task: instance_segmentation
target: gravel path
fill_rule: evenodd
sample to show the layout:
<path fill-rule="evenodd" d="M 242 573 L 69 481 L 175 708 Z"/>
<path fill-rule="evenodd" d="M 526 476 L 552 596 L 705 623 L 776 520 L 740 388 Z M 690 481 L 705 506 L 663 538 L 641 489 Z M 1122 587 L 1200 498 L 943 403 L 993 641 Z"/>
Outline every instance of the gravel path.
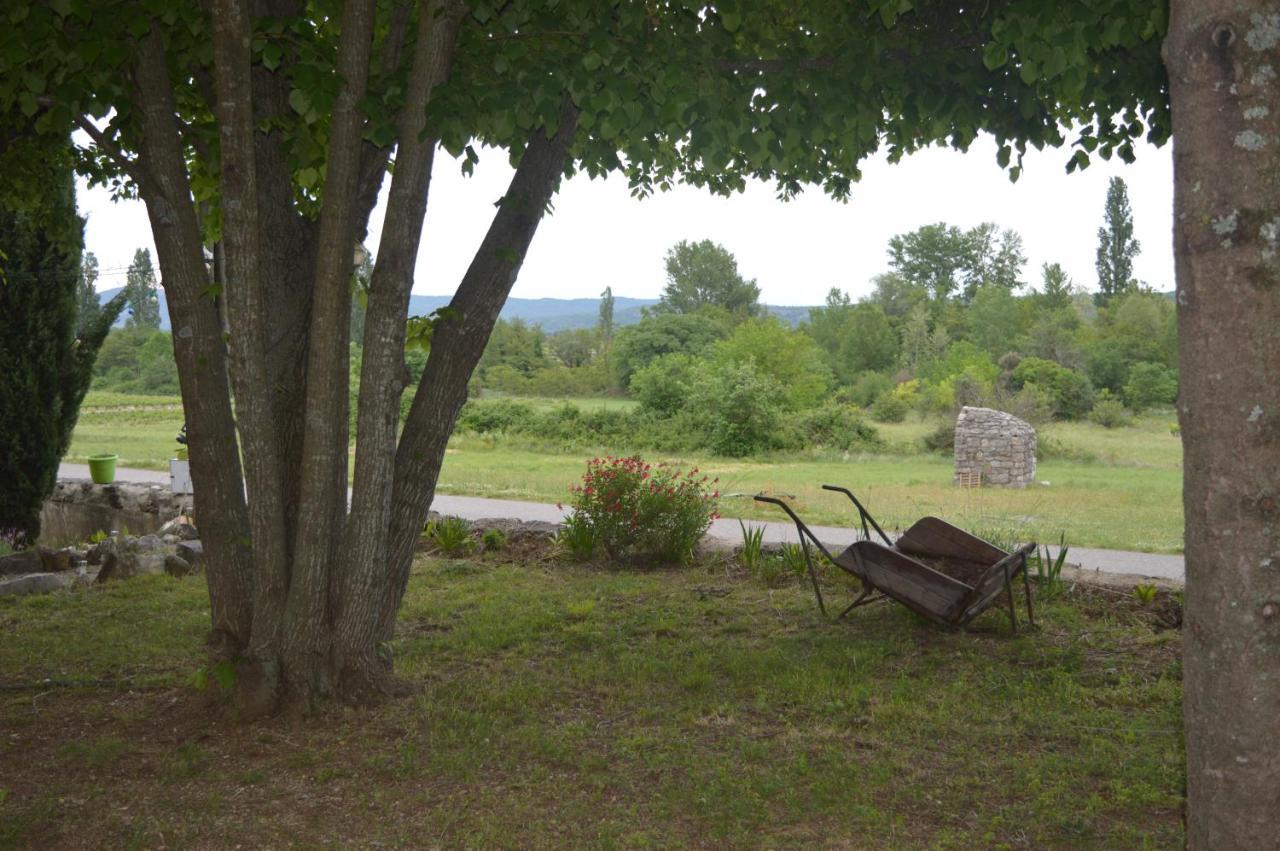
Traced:
<path fill-rule="evenodd" d="M 1179 582 L 1184 579 L 1184 559 L 1182 555 L 1156 554 L 1115 550 L 1069 547 L 1068 563 L 1079 566 L 1082 571 L 1141 577 L 1152 577 Z M 459 516 L 469 520 L 496 518 L 559 522 L 569 509 L 558 509 L 554 504 L 437 494 L 431 508 L 443 514 Z M 725 518 L 713 522 L 709 536 L 722 545 L 733 546 L 741 542 L 742 535 L 737 519 Z M 764 525 L 766 543 L 797 542 L 795 526 L 789 522 L 747 521 L 752 525 Z M 828 547 L 842 547 L 854 541 L 854 530 L 850 528 L 815 526 L 811 529 Z M 123 468 L 117 468 L 119 480 L 168 484 L 169 478 L 166 472 Z M 59 476 L 63 478 L 89 478 L 87 465 L 65 463 L 60 466 Z"/>

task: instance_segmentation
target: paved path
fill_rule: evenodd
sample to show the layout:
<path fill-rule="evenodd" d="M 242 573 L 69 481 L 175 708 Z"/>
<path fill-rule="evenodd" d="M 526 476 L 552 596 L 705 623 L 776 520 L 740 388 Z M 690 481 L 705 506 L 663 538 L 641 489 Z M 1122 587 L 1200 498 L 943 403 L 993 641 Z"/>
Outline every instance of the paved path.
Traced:
<path fill-rule="evenodd" d="M 1099 549 L 1069 547 L 1068 561 L 1086 571 L 1160 578 L 1181 582 L 1184 577 L 1184 556 Z M 559 522 L 568 511 L 553 504 L 437 494 L 431 508 L 443 514 L 459 516 L 469 520 L 500 518 L 536 521 Z M 737 519 L 725 518 L 713 522 L 709 536 L 726 546 L 741 543 L 741 531 Z M 746 521 L 752 525 L 764 525 L 766 543 L 797 542 L 797 535 L 793 523 Z M 812 531 L 829 547 L 844 546 L 854 541 L 854 530 L 850 528 L 813 526 Z M 116 477 L 122 481 L 169 483 L 168 473 L 118 467 Z M 87 465 L 65 464 L 60 465 L 59 476 L 65 478 L 89 478 Z"/>

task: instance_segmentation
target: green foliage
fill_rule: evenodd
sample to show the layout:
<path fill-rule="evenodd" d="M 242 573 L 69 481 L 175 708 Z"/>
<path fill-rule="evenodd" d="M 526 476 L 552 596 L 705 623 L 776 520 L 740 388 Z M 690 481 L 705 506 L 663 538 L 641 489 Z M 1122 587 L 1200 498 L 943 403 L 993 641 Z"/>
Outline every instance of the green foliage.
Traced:
<path fill-rule="evenodd" d="M 495 326 L 475 372 L 483 386 L 508 392 L 522 392 L 525 388 L 519 382 L 530 377 L 538 370 L 552 364 L 546 349 L 545 335 L 539 327 L 526 325 L 521 319 L 510 320 L 499 319 Z"/>
<path fill-rule="evenodd" d="M 851 304 L 847 295 L 833 288 L 828 295 L 825 307 L 810 308 L 810 319 L 804 329 L 820 347 L 827 365 L 839 381 L 848 383 L 861 373 L 887 370 L 897 362 L 899 353 L 898 341 L 892 323 L 882 307 L 874 302 Z"/>
<path fill-rule="evenodd" d="M 95 364 L 93 384 L 95 390 L 140 395 L 176 395 L 179 389 L 177 370 L 173 354 L 171 335 L 167 332 L 137 325 L 118 329 L 113 329 L 104 341 Z"/>
<path fill-rule="evenodd" d="M 634 373 L 631 380 L 631 396 L 638 401 L 643 409 L 662 416 L 674 416 L 686 405 L 698 372 L 698 362 L 688 355 L 681 353 L 673 353 L 658 357 Z"/>
<path fill-rule="evenodd" d="M 612 353 L 613 364 L 620 386 L 629 387 L 633 374 L 661 356 L 671 354 L 682 354 L 697 358 L 707 353 L 715 342 L 726 336 L 726 330 L 720 322 L 705 313 L 689 314 L 663 313 L 646 316 L 640 323 L 622 328 L 616 333 Z"/>
<path fill-rule="evenodd" d="M 694 548 L 717 515 L 719 492 L 712 490 L 715 482 L 695 468 L 687 471 L 663 464 L 651 465 L 638 456 L 619 458 L 609 457 L 591 459 L 581 485 L 572 487 L 574 516 L 590 527 L 595 542 L 614 558 L 630 557 L 684 563 L 692 558 Z"/>
<path fill-rule="evenodd" d="M 788 442 L 784 429 L 783 405 L 784 391 L 778 383 L 760 371 L 751 360 L 741 364 L 726 364 L 708 369 L 693 389 L 689 403 L 689 415 L 705 438 L 706 447 L 716 454 L 737 457 L 782 447 Z"/>
<path fill-rule="evenodd" d="M 1113 429 L 1127 426 L 1132 423 L 1132 418 L 1120 400 L 1110 395 L 1109 391 L 1102 391 L 1089 414 L 1089 419 L 1097 424 L 1109 429 Z"/>
<path fill-rule="evenodd" d="M 1122 177 L 1113 177 L 1110 181 L 1105 204 L 1104 223 L 1098 230 L 1098 244 L 1096 258 L 1098 287 L 1094 302 L 1103 307 L 1116 297 L 1136 291 L 1139 285 L 1132 275 L 1133 260 L 1140 252 L 1140 243 L 1133 237 L 1134 225 L 1125 182 Z"/>
<path fill-rule="evenodd" d="M 1159 364 L 1145 362 L 1134 364 L 1130 369 L 1129 376 L 1124 388 L 1124 399 L 1135 412 L 1140 412 L 1154 406 L 1172 405 L 1178 395 L 1178 377 L 1176 372 Z"/>
<path fill-rule="evenodd" d="M 1041 309 L 1050 311 L 1061 310 L 1072 306 L 1072 281 L 1061 265 L 1055 262 L 1042 264 L 1042 290 L 1037 299 Z"/>
<path fill-rule="evenodd" d="M 893 381 L 886 374 L 873 372 L 864 372 L 855 379 L 849 391 L 849 396 L 853 403 L 863 408 L 869 408 L 894 387 Z"/>
<path fill-rule="evenodd" d="M 127 327 L 154 330 L 160 329 L 159 303 L 156 278 L 149 249 L 140 248 L 135 251 L 134 258 L 127 271 L 126 284 L 124 288 L 129 312 Z"/>
<path fill-rule="evenodd" d="M 831 375 L 823 361 L 821 353 L 811 337 L 785 325 L 773 316 L 762 319 L 747 320 L 736 326 L 728 338 L 716 344 L 710 359 L 716 368 L 752 365 L 758 373 L 782 389 L 777 401 L 784 409 L 795 411 L 813 407 L 827 395 L 831 382 Z"/>
<path fill-rule="evenodd" d="M 1134 586 L 1133 595 L 1136 600 L 1145 605 L 1150 605 L 1155 601 L 1158 593 L 1158 587 L 1153 584 L 1145 583 Z"/>
<path fill-rule="evenodd" d="M 1012 376 L 1017 387 L 1031 387 L 1045 393 L 1053 402 L 1055 415 L 1067 419 L 1076 419 L 1082 417 L 1092 408 L 1094 401 L 1094 391 L 1087 378 L 1079 373 L 1051 361 L 1038 358 L 1026 358 L 1019 363 Z"/>
<path fill-rule="evenodd" d="M 1047 600 L 1061 593 L 1064 589 L 1061 574 L 1069 549 L 1065 542 L 1065 533 L 1060 538 L 1059 550 L 1057 556 L 1053 557 L 1048 547 L 1039 548 L 1037 552 L 1030 557 L 1030 566 L 1035 569 L 1034 579 L 1039 586 L 1039 593 L 1042 598 Z"/>
<path fill-rule="evenodd" d="M 745 280 L 738 271 L 735 257 L 722 246 L 709 240 L 691 243 L 683 239 L 669 250 L 665 259 L 667 281 L 656 311 L 689 314 L 711 307 L 718 308 L 729 314 L 742 317 L 754 315 L 759 311 L 759 289 L 755 282 Z"/>
<path fill-rule="evenodd" d="M 481 545 L 483 550 L 490 552 L 495 552 L 500 551 L 506 548 L 508 541 L 507 536 L 501 529 L 495 528 L 485 529 L 481 536 Z"/>
<path fill-rule="evenodd" d="M 473 545 L 470 523 L 463 518 L 452 516 L 445 516 L 428 522 L 424 532 L 429 541 L 441 552 L 449 556 L 459 556 L 470 552 Z"/>
<path fill-rule="evenodd" d="M 1020 286 L 1021 269 L 1025 262 L 1021 247 L 1021 237 L 1012 230 L 999 231 L 994 223 L 984 223 L 965 231 L 939 222 L 891 238 L 889 245 L 890 269 L 907 285 L 925 293 L 936 306 L 955 296 L 968 304 L 981 286 L 995 286 L 1009 291 Z"/>
<path fill-rule="evenodd" d="M 82 400 L 89 386 L 95 357 L 123 304 L 119 298 L 106 306 L 79 332 L 78 300 L 82 281 L 83 220 L 77 215 L 73 175 L 66 169 L 37 204 L 8 206 L 0 195 L 0 364 L 0 507 L 0 537 L 18 545 L 32 544 L 39 536 L 41 507 L 55 484 L 58 465 L 70 443 Z"/>
<path fill-rule="evenodd" d="M 831 402 L 820 407 L 802 412 L 797 419 L 805 446 L 823 447 L 840 451 L 877 449 L 883 445 L 874 427 L 866 422 L 860 409 L 855 406 Z"/>
<path fill-rule="evenodd" d="M 764 525 L 749 525 L 740 520 L 738 520 L 744 541 L 738 554 L 739 562 L 749 573 L 754 574 L 760 567 L 764 560 L 763 545 L 763 537 L 765 529 Z"/>
<path fill-rule="evenodd" d="M 557 546 L 572 559 L 576 561 L 585 561 L 591 558 L 597 546 L 597 540 L 594 527 L 585 515 L 571 513 L 564 520 L 556 538 Z"/>
<path fill-rule="evenodd" d="M 908 412 L 919 404 L 921 394 L 919 381 L 912 379 L 897 385 L 887 393 L 882 395 L 873 407 L 871 412 L 874 419 L 880 422 L 889 423 L 898 423 L 904 420 Z"/>

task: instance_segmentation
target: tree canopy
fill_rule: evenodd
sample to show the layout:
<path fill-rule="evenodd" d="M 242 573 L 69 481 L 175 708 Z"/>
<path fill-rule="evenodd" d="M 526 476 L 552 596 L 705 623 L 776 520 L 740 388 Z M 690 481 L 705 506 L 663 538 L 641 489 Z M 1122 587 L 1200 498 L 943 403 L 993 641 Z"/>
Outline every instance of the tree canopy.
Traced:
<path fill-rule="evenodd" d="M 694 242 L 682 240 L 668 251 L 664 261 L 667 279 L 657 310 L 661 312 L 693 313 L 706 308 L 716 308 L 740 317 L 755 315 L 759 309 L 759 289 L 755 282 L 744 279 L 739 272 L 735 257 L 722 246 L 709 240 Z"/>

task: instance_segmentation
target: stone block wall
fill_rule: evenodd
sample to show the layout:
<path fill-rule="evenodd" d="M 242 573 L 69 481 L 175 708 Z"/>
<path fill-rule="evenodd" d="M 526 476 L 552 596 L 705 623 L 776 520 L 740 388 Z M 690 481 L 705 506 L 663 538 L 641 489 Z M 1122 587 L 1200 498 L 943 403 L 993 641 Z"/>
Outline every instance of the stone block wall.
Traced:
<path fill-rule="evenodd" d="M 1027 423 L 1009 414 L 994 409 L 965 406 L 960 413 L 955 428 L 955 484 L 968 486 L 987 485 L 1022 488 L 1034 481 L 1036 468 L 1036 434 L 1034 428 Z"/>

